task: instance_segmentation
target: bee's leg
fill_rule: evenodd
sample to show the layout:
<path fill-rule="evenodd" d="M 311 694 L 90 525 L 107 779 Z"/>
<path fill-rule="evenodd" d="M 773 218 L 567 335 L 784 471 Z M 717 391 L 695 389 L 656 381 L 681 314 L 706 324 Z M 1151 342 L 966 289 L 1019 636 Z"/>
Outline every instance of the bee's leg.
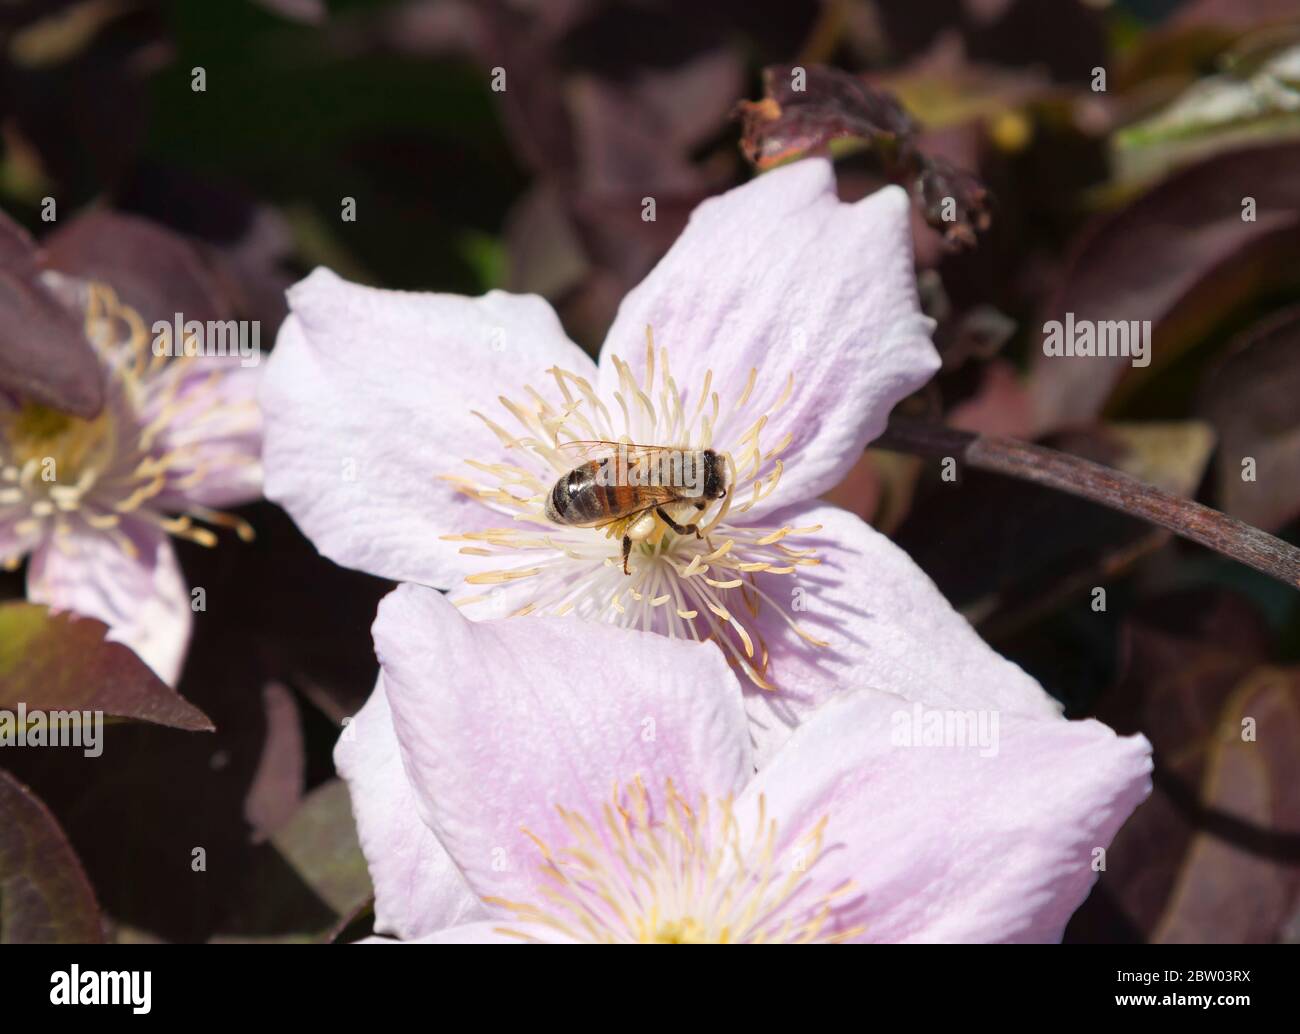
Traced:
<path fill-rule="evenodd" d="M 622 541 L 622 562 L 625 575 L 630 575 L 629 564 L 629 560 L 632 543 L 630 535 L 624 534 Z"/>
<path fill-rule="evenodd" d="M 690 534 L 694 534 L 699 538 L 701 535 L 698 525 L 693 523 L 684 526 L 677 523 L 669 516 L 662 507 L 656 507 L 655 511 L 657 516 L 662 520 L 676 533 L 680 535 Z"/>

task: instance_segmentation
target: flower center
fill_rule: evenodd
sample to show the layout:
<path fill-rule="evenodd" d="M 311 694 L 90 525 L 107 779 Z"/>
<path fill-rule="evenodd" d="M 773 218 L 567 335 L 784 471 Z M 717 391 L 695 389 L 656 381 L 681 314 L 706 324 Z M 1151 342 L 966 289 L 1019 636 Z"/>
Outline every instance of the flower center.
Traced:
<path fill-rule="evenodd" d="M 562 401 L 556 405 L 528 386 L 525 401 L 498 399 L 520 430 L 515 433 L 476 411 L 517 462 L 466 461 L 474 477 L 447 476 L 457 489 L 511 520 L 513 525 L 443 537 L 465 543 L 460 552 L 481 557 L 523 557 L 522 563 L 470 575 L 465 581 L 489 591 L 452 597 L 464 607 L 508 590 L 512 615 L 570 613 L 666 635 L 719 643 L 731 664 L 761 688 L 774 689 L 766 677 L 769 651 L 756 623 L 764 605 L 810 644 L 826 645 L 805 632 L 772 595 L 773 582 L 760 576 L 791 576 L 801 567 L 819 563 L 814 550 L 793 548 L 786 540 L 819 528 L 748 524 L 744 515 L 777 490 L 791 433 L 770 447 L 761 441 L 765 427 L 793 393 L 793 378 L 760 412 L 754 398 L 759 371 L 753 369 L 739 396 L 724 407 L 708 370 L 694 396 L 685 397 L 671 374 L 667 349 L 656 350 L 648 327 L 645 374 L 639 384 L 628 364 L 613 356 L 620 384 L 608 405 L 585 378 L 560 368 L 549 369 Z M 617 509 L 605 501 L 611 519 L 570 526 L 557 522 L 551 501 L 558 481 L 583 463 L 599 465 L 622 447 L 700 457 L 708 449 L 726 466 L 725 493 L 715 497 L 619 491 Z"/>
<path fill-rule="evenodd" d="M 698 921 L 691 918 L 662 923 L 652 938 L 652 943 L 661 944 L 696 944 L 709 943 L 704 936 L 704 926 Z"/>
<path fill-rule="evenodd" d="M 90 420 L 75 417 L 31 401 L 23 403 L 6 431 L 13 464 L 21 468 L 34 461 L 43 465 L 53 475 L 76 479 L 77 472 L 92 462 L 112 434 L 111 418 L 107 411 Z"/>
<path fill-rule="evenodd" d="M 563 808 L 557 809 L 570 836 L 566 844 L 556 849 L 529 833 L 540 850 L 541 900 L 527 904 L 492 898 L 489 903 L 507 910 L 520 922 L 540 925 L 575 940 L 597 943 L 835 943 L 858 935 L 863 927 L 836 913 L 837 903 L 854 888 L 849 880 L 820 895 L 810 887 L 810 875 L 822 858 L 826 818 L 781 851 L 777 823 L 767 819 L 764 799 L 760 796 L 753 834 L 743 833 L 731 800 L 713 801 L 703 795 L 694 809 L 667 783 L 662 816 L 654 816 L 647 791 L 638 779 L 622 803 L 617 790 L 596 822 Z M 531 940 L 527 932 L 505 927 L 501 932 Z"/>

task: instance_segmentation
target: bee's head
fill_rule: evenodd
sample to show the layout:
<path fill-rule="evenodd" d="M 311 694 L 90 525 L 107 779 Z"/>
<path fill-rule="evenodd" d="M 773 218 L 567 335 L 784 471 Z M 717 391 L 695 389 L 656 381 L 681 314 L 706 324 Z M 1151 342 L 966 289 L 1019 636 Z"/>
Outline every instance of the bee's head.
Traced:
<path fill-rule="evenodd" d="M 703 497 L 709 499 L 718 499 L 725 495 L 729 486 L 729 472 L 725 456 L 711 449 L 706 449 L 702 451 L 704 472 Z"/>

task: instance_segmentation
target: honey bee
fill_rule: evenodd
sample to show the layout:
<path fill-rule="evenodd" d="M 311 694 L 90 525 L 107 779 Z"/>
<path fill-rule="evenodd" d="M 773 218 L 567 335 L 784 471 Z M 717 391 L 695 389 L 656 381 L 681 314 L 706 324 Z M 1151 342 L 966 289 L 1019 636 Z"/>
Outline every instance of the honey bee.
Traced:
<path fill-rule="evenodd" d="M 730 483 L 726 457 L 711 449 L 687 450 L 609 441 L 567 442 L 559 448 L 606 452 L 579 464 L 557 480 L 545 499 L 545 517 L 556 524 L 574 527 L 606 528 L 611 537 L 621 534 L 623 571 L 630 575 L 628 562 L 633 542 L 651 538 L 659 521 L 678 534 L 702 536 L 698 523 L 679 524 L 669 513 L 669 507 L 678 510 L 688 504 L 701 514 L 712 501 L 725 497 Z"/>

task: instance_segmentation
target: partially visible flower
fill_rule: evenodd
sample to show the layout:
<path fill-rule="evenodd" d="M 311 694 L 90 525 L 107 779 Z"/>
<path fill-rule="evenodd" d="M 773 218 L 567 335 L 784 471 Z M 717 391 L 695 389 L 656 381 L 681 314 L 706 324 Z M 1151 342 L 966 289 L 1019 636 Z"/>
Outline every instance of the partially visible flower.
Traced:
<path fill-rule="evenodd" d="M 408 940 L 618 942 L 1055 941 L 1092 886 L 1095 858 L 1150 789 L 1149 744 L 1140 736 L 1121 738 L 1099 722 L 1002 714 L 994 748 L 900 741 L 897 720 L 914 706 L 889 689 L 847 691 L 815 712 L 757 776 L 740 686 L 717 651 L 655 635 L 566 620 L 469 622 L 433 590 L 406 584 L 382 602 L 374 630 L 382 685 L 340 740 L 335 761 L 347 782 L 376 890 L 376 930 Z"/>
<path fill-rule="evenodd" d="M 192 619 L 191 599 L 167 536 L 172 535 L 210 546 L 216 543 L 214 531 L 195 522 L 234 528 L 242 538 L 252 537 L 247 523 L 215 509 L 247 502 L 260 494 L 260 414 L 254 401 L 259 368 L 241 366 L 240 356 L 155 355 L 151 335 L 137 312 L 120 303 L 111 288 L 47 273 L 48 284 L 71 306 L 84 313 L 86 334 L 99 353 L 105 386 L 105 406 L 97 418 L 83 419 L 0 392 L 0 561 L 13 570 L 30 554 L 27 587 L 30 600 L 101 619 L 168 683 L 176 682 L 188 643 Z"/>
<path fill-rule="evenodd" d="M 843 687 L 881 681 L 918 683 L 945 694 L 962 679 L 985 679 L 1008 710 L 1053 714 L 1053 703 L 1031 679 L 987 649 L 903 552 L 860 520 L 815 498 L 839 482 L 882 428 L 893 405 L 926 382 L 940 365 L 916 299 L 908 199 L 890 187 L 854 205 L 838 202 L 831 164 L 816 158 L 781 168 L 701 205 L 668 255 L 624 301 L 596 365 L 569 340 L 545 300 L 496 292 L 477 298 L 384 291 L 349 284 L 321 269 L 297 286 L 265 379 L 267 489 L 330 559 L 385 577 L 448 589 L 472 617 L 571 615 L 687 640 L 712 640 L 745 680 L 761 758 L 767 758 L 807 711 Z M 546 520 L 546 501 L 555 481 L 576 463 L 564 445 L 594 439 L 724 452 L 733 471 L 730 491 L 699 515 L 678 511 L 676 522 L 697 521 L 703 535 L 677 534 L 662 520 L 634 549 L 625 575 L 619 530 L 564 527 Z"/>

